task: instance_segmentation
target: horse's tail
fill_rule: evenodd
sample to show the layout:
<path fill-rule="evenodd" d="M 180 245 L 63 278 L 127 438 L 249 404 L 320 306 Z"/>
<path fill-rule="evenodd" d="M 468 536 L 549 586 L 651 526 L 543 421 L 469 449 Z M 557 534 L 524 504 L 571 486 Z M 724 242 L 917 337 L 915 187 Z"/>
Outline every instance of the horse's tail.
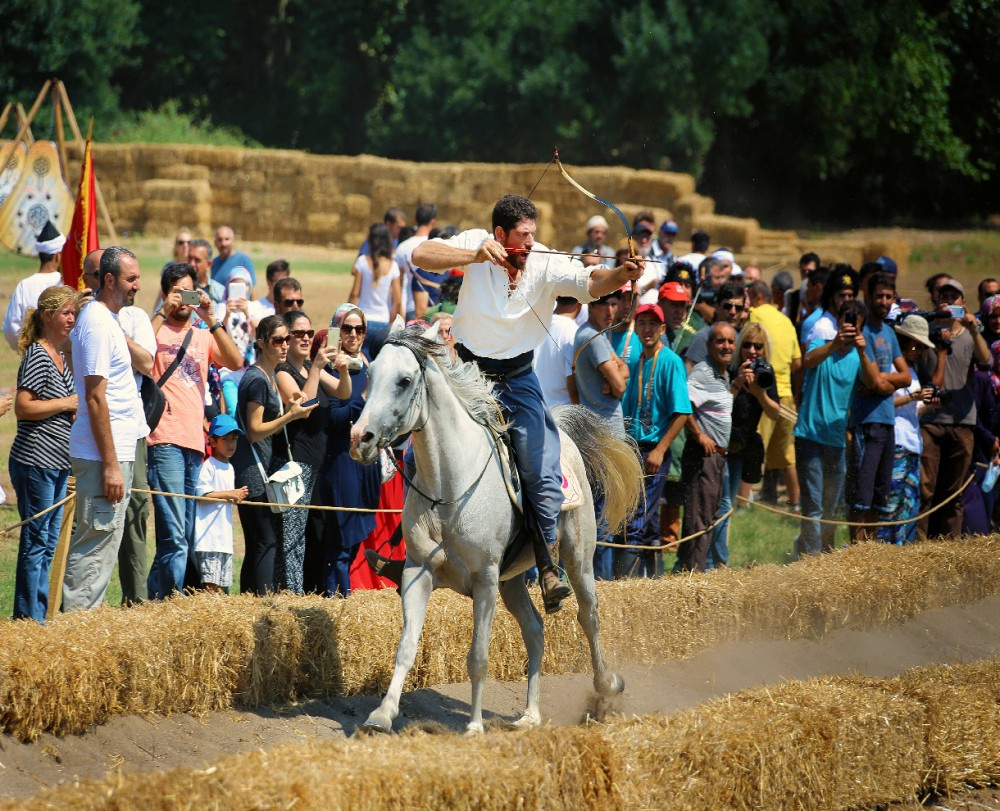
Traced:
<path fill-rule="evenodd" d="M 582 457 L 588 479 L 594 491 L 603 493 L 605 498 L 603 517 L 608 533 L 619 534 L 638 508 L 643 494 L 643 473 L 636 447 L 631 439 L 622 439 L 612 431 L 608 423 L 593 412 L 583 406 L 563 406 L 553 410 L 557 424 L 575 443 Z"/>

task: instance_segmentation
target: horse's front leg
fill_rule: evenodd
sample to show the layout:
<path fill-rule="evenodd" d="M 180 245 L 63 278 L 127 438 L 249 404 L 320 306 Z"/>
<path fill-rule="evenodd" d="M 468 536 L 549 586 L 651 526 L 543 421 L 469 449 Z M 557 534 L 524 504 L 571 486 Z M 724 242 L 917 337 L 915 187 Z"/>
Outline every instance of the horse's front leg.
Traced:
<path fill-rule="evenodd" d="M 433 577 L 429 569 L 424 566 L 408 565 L 403 571 L 401 586 L 403 617 L 403 630 L 396 657 L 393 675 L 387 692 L 379 707 L 369 715 L 361 729 L 368 731 L 389 733 L 392 728 L 392 722 L 398 713 L 400 696 L 407 676 L 414 663 L 420 637 L 425 620 L 429 598 L 433 588 Z"/>
<path fill-rule="evenodd" d="M 468 733 L 480 733 L 484 731 L 482 716 L 482 699 L 484 683 L 488 673 L 488 651 L 497 599 L 499 574 L 495 568 L 491 568 L 477 579 L 473 586 L 474 625 L 472 642 L 467 659 L 467 666 L 472 687 L 470 718 L 467 728 Z"/>
<path fill-rule="evenodd" d="M 529 595 L 522 574 L 501 582 L 500 587 L 500 595 L 506 607 L 518 622 L 528 657 L 528 685 L 526 707 L 524 712 L 515 725 L 519 727 L 536 727 L 541 721 L 539 704 L 540 700 L 540 678 L 544 647 L 543 625 L 542 620 Z"/>

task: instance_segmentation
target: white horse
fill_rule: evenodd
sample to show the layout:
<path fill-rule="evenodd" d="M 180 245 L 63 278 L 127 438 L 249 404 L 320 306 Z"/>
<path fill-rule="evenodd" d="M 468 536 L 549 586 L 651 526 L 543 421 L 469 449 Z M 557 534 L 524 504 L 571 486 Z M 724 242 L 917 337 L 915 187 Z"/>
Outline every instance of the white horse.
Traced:
<path fill-rule="evenodd" d="M 352 452 L 357 461 L 374 463 L 380 450 L 411 430 L 417 470 L 406 498 L 402 518 L 407 553 L 401 583 L 404 622 L 392 679 L 384 699 L 363 725 L 366 730 L 390 732 L 405 679 L 413 665 L 431 591 L 444 586 L 474 599 L 474 632 L 466 663 L 473 688 L 468 732 L 483 732 L 482 693 L 488 670 L 488 648 L 498 593 L 519 624 L 528 655 L 527 707 L 516 725 L 525 727 L 540 724 L 539 696 L 543 643 L 543 622 L 528 594 L 522 574 L 534 564 L 533 545 L 528 541 L 512 565 L 501 574 L 500 568 L 505 549 L 525 529 L 522 516 L 512 503 L 502 474 L 498 437 L 505 431 L 491 384 L 474 364 L 453 364 L 431 331 L 411 328 L 393 333 L 370 368 L 367 403 L 358 421 L 360 440 Z M 564 461 L 575 473 L 583 494 L 579 507 L 563 512 L 558 523 L 558 553 L 578 601 L 578 619 L 589 641 L 596 691 L 603 696 L 623 691 L 622 676 L 607 669 L 598 640 L 599 621 L 593 567 L 597 523 L 589 480 L 605 494 L 604 518 L 611 533 L 619 530 L 637 506 L 641 495 L 642 472 L 635 449 L 612 433 L 604 422 L 582 407 L 571 406 L 556 411 Z"/>

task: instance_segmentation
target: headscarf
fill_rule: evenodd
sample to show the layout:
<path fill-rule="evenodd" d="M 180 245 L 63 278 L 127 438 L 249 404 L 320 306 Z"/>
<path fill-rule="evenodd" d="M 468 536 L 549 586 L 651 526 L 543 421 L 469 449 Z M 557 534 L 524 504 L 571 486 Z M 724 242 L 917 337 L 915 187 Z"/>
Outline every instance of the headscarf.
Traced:
<path fill-rule="evenodd" d="M 330 321 L 330 326 L 333 327 L 341 328 L 347 316 L 354 312 L 358 314 L 362 321 L 362 325 L 367 328 L 367 320 L 363 311 L 356 305 L 349 303 L 344 303 L 338 307 Z"/>

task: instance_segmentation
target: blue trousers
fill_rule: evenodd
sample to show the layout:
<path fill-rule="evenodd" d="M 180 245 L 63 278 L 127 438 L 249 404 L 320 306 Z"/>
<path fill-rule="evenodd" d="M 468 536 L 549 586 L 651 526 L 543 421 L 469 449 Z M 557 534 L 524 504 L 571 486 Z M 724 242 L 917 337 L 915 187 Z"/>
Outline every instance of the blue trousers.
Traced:
<path fill-rule="evenodd" d="M 626 542 L 640 546 L 655 546 L 661 544 L 660 519 L 660 504 L 671 463 L 671 457 L 667 453 L 658 472 L 651 475 L 643 473 L 644 495 L 643 510 L 632 518 L 627 527 Z M 662 575 L 662 554 L 651 551 L 634 551 L 615 549 L 615 577 L 620 578 L 633 576 L 654 578 Z M 641 463 L 644 465 L 650 451 L 641 451 Z"/>
<path fill-rule="evenodd" d="M 27 618 L 44 623 L 48 604 L 50 565 L 56 548 L 64 508 L 60 507 L 21 528 L 15 576 L 14 619 Z M 19 517 L 23 520 L 39 512 L 65 497 L 69 471 L 41 468 L 21 463 L 11 457 L 9 464 L 11 479 L 17 497 Z"/>
<path fill-rule="evenodd" d="M 726 458 L 726 464 L 723 470 L 723 481 L 719 507 L 715 517 L 716 521 L 733 507 L 741 482 L 743 463 L 743 458 L 737 454 Z M 711 543 L 709 547 L 706 564 L 707 569 L 728 565 L 729 554 L 728 539 L 729 526 L 731 518 L 727 518 L 718 524 L 713 531 Z"/>
<path fill-rule="evenodd" d="M 841 506 L 846 472 L 845 448 L 831 446 L 795 437 L 796 468 L 800 491 L 800 507 L 801 511 L 800 532 L 795 544 L 796 558 L 806 555 L 815 555 L 834 549 L 836 526 L 829 524 L 819 524 L 814 518 L 835 519 Z"/>
<path fill-rule="evenodd" d="M 495 392 L 509 422 L 509 433 L 515 453 L 525 501 L 531 508 L 531 519 L 550 549 L 556 545 L 556 528 L 563 499 L 560 460 L 560 441 L 557 427 L 549 409 L 544 404 L 541 388 L 533 370 L 498 382 Z"/>
<path fill-rule="evenodd" d="M 176 592 L 183 592 L 189 552 L 194 548 L 196 505 L 195 500 L 153 495 L 156 536 L 156 552 L 147 581 L 149 599 L 162 599 Z M 202 457 L 200 452 L 170 444 L 155 444 L 148 447 L 147 470 L 150 489 L 195 496 Z"/>

